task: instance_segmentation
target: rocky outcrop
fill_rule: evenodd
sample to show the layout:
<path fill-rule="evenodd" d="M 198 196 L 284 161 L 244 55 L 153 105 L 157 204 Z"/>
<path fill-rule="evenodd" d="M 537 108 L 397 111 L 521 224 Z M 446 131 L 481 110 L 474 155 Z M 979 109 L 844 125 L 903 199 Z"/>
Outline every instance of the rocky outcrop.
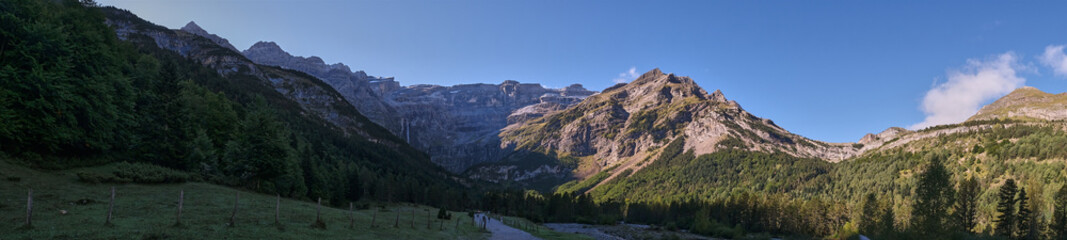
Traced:
<path fill-rule="evenodd" d="M 339 92 L 363 114 L 418 149 L 428 153 L 434 162 L 454 172 L 460 172 L 475 164 L 500 160 L 508 151 L 498 148 L 500 144 L 498 135 L 501 129 L 509 124 L 539 117 L 547 113 L 564 109 L 595 93 L 577 84 L 559 89 L 545 88 L 538 84 L 526 84 L 511 80 L 498 84 L 471 84 L 451 86 L 427 85 L 417 85 L 402 87 L 392 78 L 372 77 L 361 71 L 352 71 L 350 67 L 341 63 L 327 64 L 319 57 L 303 57 L 290 55 L 273 42 L 258 42 L 242 53 L 256 63 L 300 71 L 322 79 Z"/>
<path fill-rule="evenodd" d="M 910 133 L 911 131 L 898 127 L 891 127 L 877 134 L 869 133 L 862 137 L 857 143 L 861 144 L 866 145 L 876 146 L 880 144 L 893 139 L 903 134 Z"/>
<path fill-rule="evenodd" d="M 744 110 L 739 104 L 728 99 L 718 90 L 709 95 L 688 77 L 664 73 L 657 69 L 644 74 L 629 84 L 614 86 L 562 111 L 552 112 L 552 106 L 532 106 L 522 110 L 532 112 L 540 108 L 549 109 L 543 117 L 525 121 L 516 121 L 501 133 L 502 148 L 512 150 L 516 153 L 535 152 L 557 159 L 556 163 L 578 162 L 571 165 L 573 174 L 580 178 L 594 174 L 604 169 L 613 169 L 615 174 L 627 169 L 638 170 L 658 154 L 658 150 L 676 139 L 684 139 L 684 148 L 698 155 L 728 148 L 768 152 L 782 152 L 799 157 L 839 161 L 860 153 L 858 146 L 849 143 L 835 144 L 808 139 L 786 131 L 769 120 L 757 117 Z M 496 164 L 470 170 L 482 176 L 500 169 L 507 169 L 507 176 L 526 176 L 553 164 L 552 160 L 541 164 L 530 164 L 519 158 L 514 164 L 525 168 Z"/>
<path fill-rule="evenodd" d="M 362 115 L 337 92 L 319 79 L 299 72 L 261 65 L 255 63 L 234 50 L 219 44 L 218 36 L 208 34 L 194 24 L 187 25 L 185 30 L 171 30 L 145 21 L 127 11 L 113 8 L 103 8 L 107 23 L 114 28 L 119 38 L 137 44 L 154 45 L 162 49 L 173 51 L 184 57 L 216 70 L 220 74 L 226 76 L 242 76 L 233 78 L 242 81 L 255 81 L 242 84 L 261 84 L 268 86 L 303 110 L 299 114 L 319 119 L 348 135 L 360 136 L 370 141 L 397 149 L 403 149 L 408 147 L 380 126 L 374 124 Z M 200 34 L 204 34 L 218 39 L 210 39 Z"/>
<path fill-rule="evenodd" d="M 228 40 L 217 35 L 208 33 L 207 31 L 203 29 L 194 22 L 190 21 L 189 23 L 180 29 L 182 31 L 203 37 L 204 37 L 212 41 L 218 45 L 226 48 L 231 50 L 235 52 L 239 52 L 235 47 L 228 42 Z"/>
<path fill-rule="evenodd" d="M 347 101 L 353 105 L 364 115 L 376 123 L 385 127 L 395 133 L 400 127 L 396 111 L 384 101 L 384 94 L 399 89 L 399 84 L 391 78 L 386 78 L 370 76 L 363 71 L 353 71 L 346 65 L 339 63 L 327 64 L 319 57 L 306 57 L 294 56 L 285 51 L 274 42 L 258 42 L 241 53 L 258 64 L 273 66 L 304 72 L 322 80 L 338 91 Z"/>
<path fill-rule="evenodd" d="M 401 88 L 386 95 L 387 102 L 397 111 L 401 127 L 398 135 L 414 146 L 425 151 L 432 156 L 432 160 L 450 170 L 460 172 L 476 164 L 495 161 L 504 157 L 509 151 L 500 148 L 499 132 L 512 121 L 523 121 L 531 116 L 559 110 L 579 102 L 593 93 L 577 85 L 561 89 L 545 88 L 538 84 L 526 84 L 508 80 L 500 84 L 475 84 L 457 85 L 449 87 L 434 85 L 414 85 Z"/>
<path fill-rule="evenodd" d="M 968 119 L 968 121 L 1000 119 L 1043 120 L 1063 120 L 1067 119 L 1067 93 L 1053 94 L 1044 92 L 1036 88 L 1027 86 L 1017 89 L 992 103 L 983 107 L 973 116 Z"/>

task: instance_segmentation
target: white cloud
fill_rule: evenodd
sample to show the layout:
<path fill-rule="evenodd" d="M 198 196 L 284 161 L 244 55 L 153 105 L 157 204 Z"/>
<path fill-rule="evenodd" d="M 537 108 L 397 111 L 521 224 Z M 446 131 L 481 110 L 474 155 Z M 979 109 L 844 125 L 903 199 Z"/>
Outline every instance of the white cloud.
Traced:
<path fill-rule="evenodd" d="M 1067 77 L 1067 54 L 1064 53 L 1064 45 L 1051 45 L 1046 47 L 1043 55 L 1039 58 L 1042 63 L 1052 68 L 1056 76 L 1060 76 Z"/>
<path fill-rule="evenodd" d="M 637 77 L 641 75 L 637 72 L 635 67 L 631 67 L 627 72 L 620 73 L 617 78 L 613 79 L 614 84 L 615 83 L 625 83 L 633 80 L 637 78 Z"/>
<path fill-rule="evenodd" d="M 1011 51 L 986 60 L 969 59 L 966 66 L 959 70 L 950 70 L 947 74 L 948 81 L 938 85 L 929 90 L 923 100 L 921 108 L 926 115 L 925 120 L 909 127 L 911 129 L 919 129 L 931 126 L 956 123 L 964 121 L 978 111 L 982 103 L 1002 96 L 1025 84 L 1026 79 L 1018 76 L 1017 71 L 1026 68 L 1018 64 L 1018 57 Z"/>

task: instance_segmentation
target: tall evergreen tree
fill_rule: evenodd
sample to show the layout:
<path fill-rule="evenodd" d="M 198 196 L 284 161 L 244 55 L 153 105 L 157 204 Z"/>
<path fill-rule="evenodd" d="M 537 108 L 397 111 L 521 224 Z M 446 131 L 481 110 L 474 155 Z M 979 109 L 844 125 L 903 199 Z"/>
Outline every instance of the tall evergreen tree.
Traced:
<path fill-rule="evenodd" d="M 981 190 L 977 181 L 972 176 L 963 180 L 959 184 L 959 188 L 957 196 L 957 200 L 955 206 L 955 217 L 962 230 L 970 233 L 977 224 L 977 220 L 976 218 L 978 206 L 978 197 Z"/>
<path fill-rule="evenodd" d="M 872 235 L 880 234 L 883 230 L 879 228 L 882 226 L 881 221 L 881 217 L 880 205 L 875 194 L 873 193 L 868 193 L 864 200 L 860 220 L 858 226 L 861 233 Z"/>
<path fill-rule="evenodd" d="M 895 222 L 895 215 L 893 209 L 893 203 L 891 199 L 884 202 L 881 215 L 879 223 L 882 225 L 878 228 L 882 231 L 876 234 L 879 236 L 881 236 L 887 239 L 891 239 L 894 238 L 897 232 L 894 224 Z"/>
<path fill-rule="evenodd" d="M 1067 240 L 1067 185 L 1061 188 L 1056 194 L 1053 201 L 1054 207 L 1052 221 L 1049 226 L 1049 231 L 1050 239 Z"/>
<path fill-rule="evenodd" d="M 1015 197 L 1018 191 L 1015 181 L 1009 178 L 1005 181 L 1004 185 L 1000 187 L 998 196 L 999 200 L 996 209 L 998 214 L 995 223 L 995 233 L 1000 236 L 1010 238 L 1014 237 L 1014 233 L 1016 222 L 1016 214 L 1015 210 L 1016 201 Z"/>
<path fill-rule="evenodd" d="M 1016 202 L 1018 202 L 1018 210 L 1016 215 L 1016 227 L 1014 235 L 1014 239 L 1034 239 L 1038 236 L 1032 234 L 1035 223 L 1033 222 L 1034 216 L 1030 202 L 1026 192 L 1025 187 L 1020 187 L 1020 188 Z"/>
<path fill-rule="evenodd" d="M 922 236 L 939 237 L 944 237 L 948 229 L 945 227 L 952 225 L 947 211 L 953 204 L 955 195 L 950 180 L 950 174 L 944 167 L 941 162 L 942 157 L 938 154 L 932 154 L 926 157 L 929 161 L 925 171 L 919 177 L 914 206 L 912 213 L 912 226 L 915 231 Z"/>

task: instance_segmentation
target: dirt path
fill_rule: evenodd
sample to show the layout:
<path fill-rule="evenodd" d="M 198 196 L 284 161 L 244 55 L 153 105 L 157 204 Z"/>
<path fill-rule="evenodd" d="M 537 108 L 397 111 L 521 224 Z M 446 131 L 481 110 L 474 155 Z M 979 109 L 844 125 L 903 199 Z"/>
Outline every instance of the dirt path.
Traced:
<path fill-rule="evenodd" d="M 489 239 L 492 240 L 540 240 L 540 239 L 526 232 L 506 225 L 496 219 L 488 218 L 483 214 L 476 214 L 475 217 L 480 225 L 484 219 L 488 219 L 488 224 L 486 224 L 486 228 L 492 233 Z"/>
<path fill-rule="evenodd" d="M 583 234 L 592 237 L 597 240 L 622 240 L 622 238 L 605 233 L 595 227 L 583 224 L 569 223 L 554 223 L 552 224 L 545 224 L 545 226 L 553 230 L 558 232 L 575 233 Z"/>

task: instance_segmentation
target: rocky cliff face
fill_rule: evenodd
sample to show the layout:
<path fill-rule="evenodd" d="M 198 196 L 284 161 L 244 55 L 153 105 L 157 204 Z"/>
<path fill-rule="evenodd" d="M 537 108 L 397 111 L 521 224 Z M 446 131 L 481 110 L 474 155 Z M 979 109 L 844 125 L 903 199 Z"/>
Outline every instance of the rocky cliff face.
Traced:
<path fill-rule="evenodd" d="M 479 163 L 497 161 L 510 152 L 500 148 L 499 132 L 511 121 L 521 121 L 575 104 L 593 93 L 577 85 L 562 89 L 547 89 L 538 84 L 525 84 L 514 81 L 506 81 L 500 84 L 477 84 L 457 85 L 449 87 L 433 85 L 417 85 L 401 88 L 386 95 L 386 99 L 399 115 L 401 126 L 398 135 L 417 148 L 422 149 L 431 155 L 434 161 L 452 171 L 459 172 Z"/>
<path fill-rule="evenodd" d="M 417 85 L 402 87 L 392 78 L 371 77 L 362 71 L 354 71 L 342 63 L 326 64 L 321 58 L 292 56 L 273 42 L 259 42 L 241 53 L 258 64 L 276 66 L 306 73 L 321 79 L 336 89 L 362 113 L 376 123 L 383 126 L 413 146 L 429 154 L 434 162 L 454 172 L 460 172 L 475 164 L 500 160 L 508 151 L 498 148 L 500 144 L 498 132 L 510 123 L 520 122 L 560 110 L 577 103 L 594 93 L 576 84 L 560 89 L 547 89 L 538 84 L 525 84 L 514 81 L 506 81 L 500 84 L 474 84 L 450 86 L 426 85 Z"/>
<path fill-rule="evenodd" d="M 1022 87 L 1014 91 L 990 104 L 983 107 L 967 121 L 998 119 L 1047 120 L 1062 120 L 1067 119 L 1067 93 L 1053 94 L 1047 93 L 1032 87 Z"/>
<path fill-rule="evenodd" d="M 868 149 L 874 147 L 880 146 L 886 142 L 894 139 L 903 134 L 911 133 L 911 131 L 898 127 L 891 127 L 877 134 L 869 133 L 860 139 L 857 143 L 864 145 L 863 149 Z"/>
<path fill-rule="evenodd" d="M 187 25 L 185 30 L 171 30 L 148 22 L 127 11 L 111 8 L 104 8 L 108 24 L 114 28 L 119 38 L 137 44 L 154 45 L 159 48 L 176 52 L 182 56 L 214 69 L 224 76 L 232 76 L 241 81 L 256 81 L 251 84 L 262 84 L 271 87 L 289 101 L 284 104 L 294 104 L 303 110 L 300 114 L 323 120 L 345 134 L 359 136 L 373 142 L 397 149 L 405 149 L 409 147 L 380 126 L 374 124 L 361 114 L 330 86 L 318 79 L 299 72 L 256 64 L 231 48 L 218 44 L 226 40 L 214 35 L 208 34 L 194 24 Z"/>
<path fill-rule="evenodd" d="M 228 42 L 228 40 L 214 34 L 210 34 L 195 23 L 196 22 L 191 21 L 189 23 L 180 29 L 182 31 L 203 37 L 204 37 L 212 41 L 218 45 L 224 47 L 238 53 L 238 51 L 236 48 Z"/>
<path fill-rule="evenodd" d="M 307 73 L 324 81 L 338 91 L 347 101 L 353 105 L 364 115 L 376 123 L 385 127 L 395 133 L 400 127 L 396 111 L 384 99 L 383 95 L 399 89 L 399 84 L 391 78 L 386 78 L 370 76 L 363 71 L 353 71 L 347 66 L 341 63 L 327 64 L 320 58 L 314 56 L 305 58 L 291 55 L 273 42 L 258 42 L 241 54 L 258 64 L 280 67 Z"/>
<path fill-rule="evenodd" d="M 518 121 L 507 127 L 500 135 L 503 140 L 501 148 L 512 150 L 517 154 L 539 153 L 559 161 L 530 165 L 525 158 L 509 158 L 513 165 L 505 163 L 485 166 L 471 170 L 473 176 L 492 181 L 502 180 L 502 176 L 525 176 L 535 171 L 543 171 L 554 164 L 561 164 L 572 169 L 575 177 L 582 178 L 610 168 L 615 175 L 628 169 L 639 170 L 667 144 L 678 138 L 685 139 L 685 148 L 699 155 L 729 148 L 769 152 L 779 151 L 800 157 L 838 161 L 859 153 L 858 147 L 851 144 L 834 144 L 811 140 L 784 130 L 768 119 L 759 118 L 742 109 L 738 103 L 729 100 L 718 90 L 709 95 L 690 78 L 664 73 L 656 68 L 628 84 L 614 86 L 565 110 L 548 113 L 542 117 L 522 122 Z M 509 169 L 498 175 L 499 169 Z"/>

